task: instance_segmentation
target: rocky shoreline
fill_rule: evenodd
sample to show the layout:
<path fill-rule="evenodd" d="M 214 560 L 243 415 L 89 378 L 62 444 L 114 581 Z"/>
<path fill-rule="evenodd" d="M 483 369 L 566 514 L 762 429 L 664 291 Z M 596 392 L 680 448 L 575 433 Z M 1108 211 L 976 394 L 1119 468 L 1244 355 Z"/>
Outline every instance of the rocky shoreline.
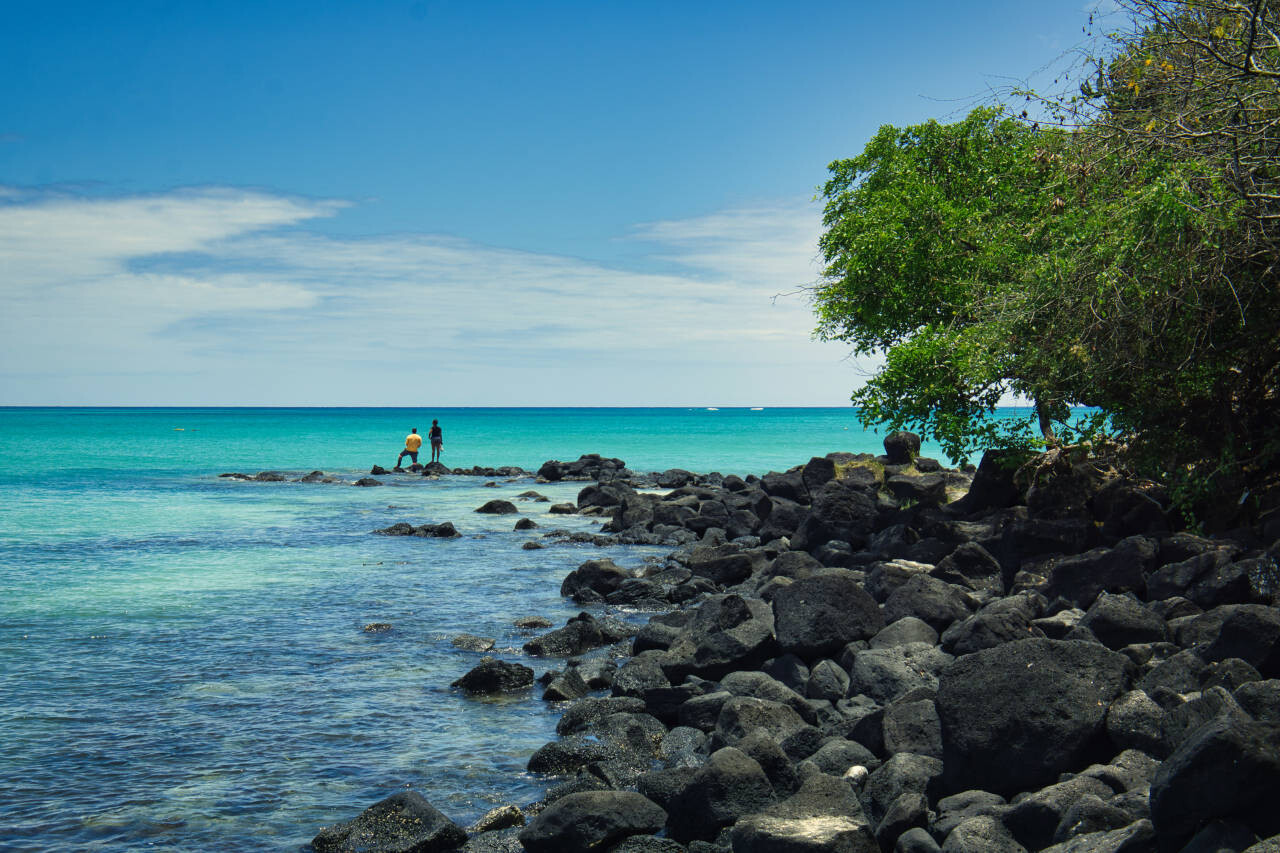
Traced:
<path fill-rule="evenodd" d="M 526 656 L 556 663 L 539 681 L 545 699 L 567 703 L 554 740 L 532 755 L 528 770 L 546 775 L 550 786 L 541 802 L 497 808 L 465 831 L 412 790 L 394 794 L 347 822 L 323 828 L 313 841 L 315 851 L 554 851 L 740 853 L 811 851 L 1134 853 L 1177 851 L 1280 851 L 1280 530 L 1251 530 L 1213 539 L 1180 530 L 1161 490 L 1057 453 L 1021 466 L 990 452 L 976 470 L 953 471 L 920 456 L 917 437 L 895 432 L 881 456 L 834 454 L 758 478 L 671 471 L 638 476 L 618 460 L 586 455 L 574 463 L 548 462 L 535 474 L 544 481 L 584 480 L 576 504 L 559 509 L 607 518 L 599 534 L 544 533 L 544 537 L 671 546 L 667 560 L 633 569 L 591 559 L 567 574 L 560 592 L 587 608 L 566 624 L 524 644 Z M 531 689 L 535 672 L 525 664 L 485 659 L 453 687 L 479 693 Z M 598 611 L 602 604 L 657 612 L 641 629 Z M 380 529 L 383 535 L 454 536 L 447 523 Z M 525 477 L 521 469 L 450 469 L 414 473 Z"/>

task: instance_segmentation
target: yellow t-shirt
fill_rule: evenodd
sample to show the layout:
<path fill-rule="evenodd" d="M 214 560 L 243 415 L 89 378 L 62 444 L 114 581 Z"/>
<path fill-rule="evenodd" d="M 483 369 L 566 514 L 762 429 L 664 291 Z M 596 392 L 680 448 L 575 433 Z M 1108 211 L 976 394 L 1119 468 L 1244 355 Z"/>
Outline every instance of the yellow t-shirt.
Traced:
<path fill-rule="evenodd" d="M 423 439 L 421 435 L 415 433 L 411 433 L 406 437 L 405 444 L 406 450 L 413 452 L 418 451 L 422 444 Z"/>

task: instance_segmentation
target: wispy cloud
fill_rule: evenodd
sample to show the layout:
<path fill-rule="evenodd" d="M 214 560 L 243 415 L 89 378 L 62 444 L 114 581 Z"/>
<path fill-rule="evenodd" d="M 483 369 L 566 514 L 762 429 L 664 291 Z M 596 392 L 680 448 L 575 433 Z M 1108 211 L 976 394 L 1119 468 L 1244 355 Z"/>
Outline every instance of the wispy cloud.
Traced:
<path fill-rule="evenodd" d="M 700 217 L 636 225 L 624 238 L 650 249 L 643 271 L 554 254 L 517 251 L 434 234 L 341 238 L 298 230 L 309 221 L 340 214 L 343 203 L 215 188 L 110 199 L 67 196 L 53 198 L 0 195 L 0 294 L 6 304 L 0 402 L 237 402 L 392 403 L 409 387 L 431 395 L 436 404 L 840 403 L 856 380 L 839 346 L 812 343 L 809 303 L 795 291 L 816 279 L 817 210 L 800 203 L 762 205 Z"/>

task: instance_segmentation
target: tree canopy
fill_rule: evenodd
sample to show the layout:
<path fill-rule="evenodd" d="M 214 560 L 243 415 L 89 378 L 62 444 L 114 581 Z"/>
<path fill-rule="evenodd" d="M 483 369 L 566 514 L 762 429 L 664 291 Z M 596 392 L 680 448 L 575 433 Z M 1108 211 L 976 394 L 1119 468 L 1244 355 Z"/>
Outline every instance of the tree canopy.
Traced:
<path fill-rule="evenodd" d="M 914 428 L 939 441 L 954 460 L 989 447 L 1022 446 L 1080 438 L 1080 425 L 1068 424 L 1069 405 L 1096 407 L 1093 430 L 1104 422 L 1123 436 L 1138 463 L 1165 477 L 1188 472 L 1252 488 L 1275 476 L 1280 450 L 1280 18 L 1279 0 L 1123 0 L 1134 26 L 1109 38 L 1107 55 L 1092 57 L 1079 92 L 1041 101 L 1057 121 L 1032 123 L 1000 107 L 981 107 L 959 122 L 881 128 L 859 156 L 831 163 L 820 247 L 826 266 L 814 298 L 820 337 L 849 342 L 856 354 L 884 352 L 885 364 L 853 397 L 865 423 Z M 1035 401 L 1042 431 L 993 416 L 998 400 L 1011 391 Z"/>

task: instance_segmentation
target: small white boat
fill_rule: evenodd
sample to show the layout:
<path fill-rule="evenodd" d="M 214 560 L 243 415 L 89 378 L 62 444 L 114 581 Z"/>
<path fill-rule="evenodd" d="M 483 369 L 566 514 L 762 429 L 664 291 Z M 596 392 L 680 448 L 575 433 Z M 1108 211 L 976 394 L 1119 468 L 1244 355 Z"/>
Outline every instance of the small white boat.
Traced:
<path fill-rule="evenodd" d="M 764 411 L 763 407 L 753 407 L 749 410 L 752 411 Z"/>
<path fill-rule="evenodd" d="M 708 407 L 707 406 L 706 411 L 718 411 L 720 410 L 716 407 Z"/>

